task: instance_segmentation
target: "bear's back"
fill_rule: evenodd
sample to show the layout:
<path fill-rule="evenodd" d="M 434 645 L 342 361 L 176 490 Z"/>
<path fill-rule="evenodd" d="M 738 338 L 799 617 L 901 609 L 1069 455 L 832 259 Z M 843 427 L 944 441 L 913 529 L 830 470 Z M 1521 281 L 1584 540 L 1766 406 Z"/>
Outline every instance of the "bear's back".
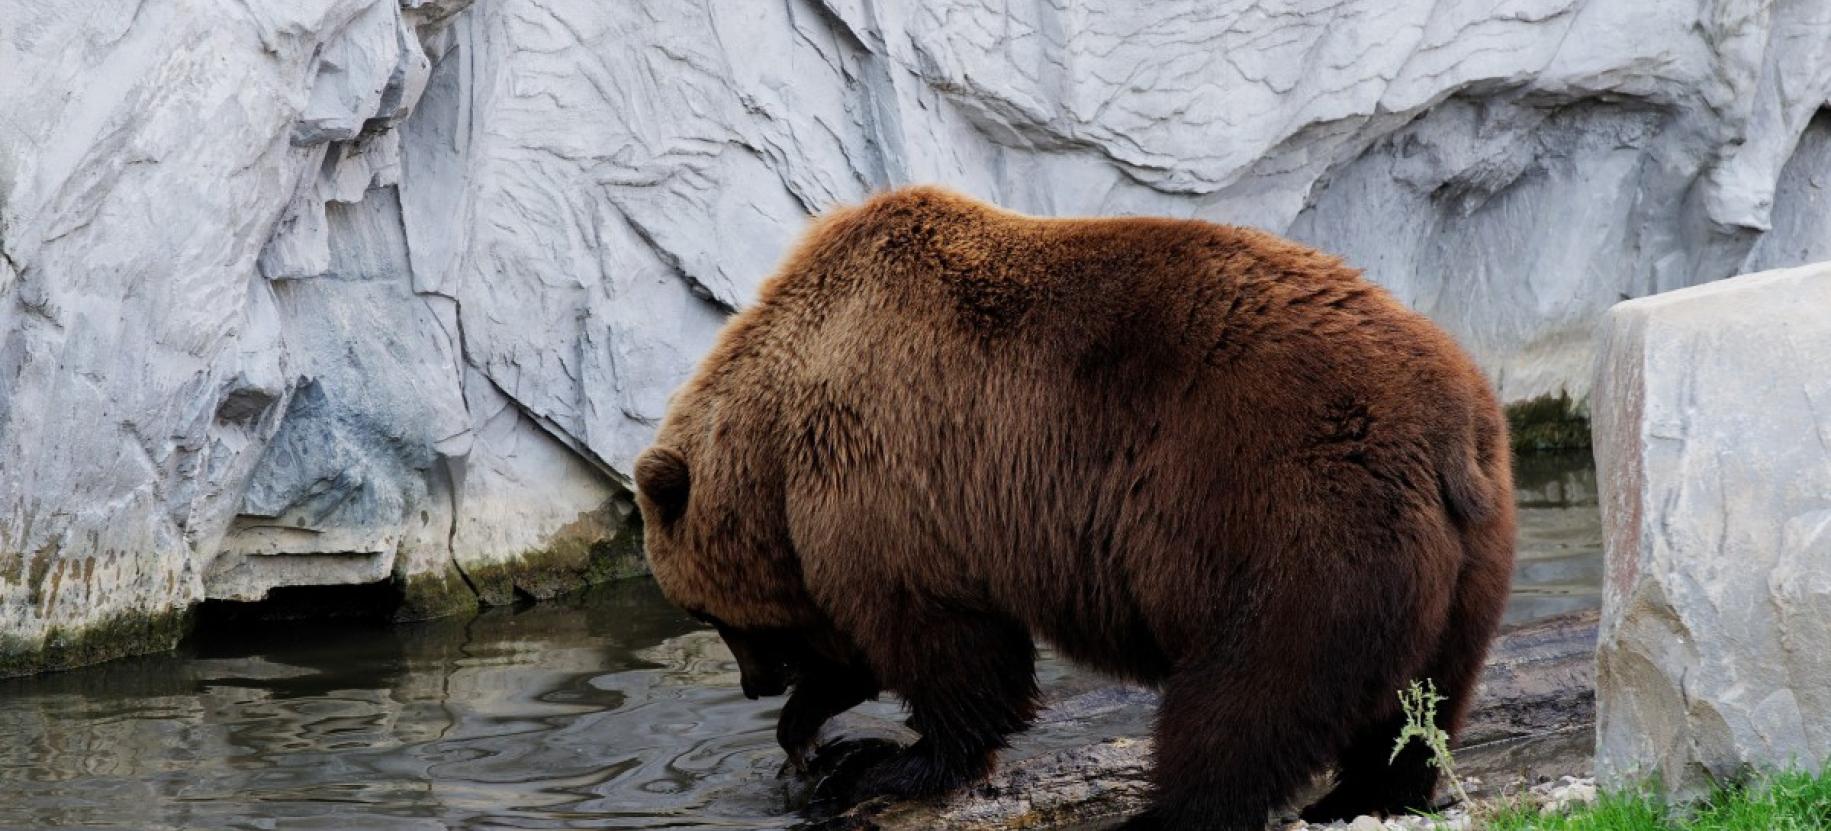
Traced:
<path fill-rule="evenodd" d="M 1133 398 L 1169 395 L 1184 399 L 1207 388 L 1226 386 L 1226 398 L 1263 409 L 1299 407 L 1324 386 L 1350 398 L 1401 398 L 1421 384 L 1465 387 L 1474 368 L 1449 337 L 1337 258 L 1264 232 L 1197 221 L 1142 217 L 1058 219 L 1023 216 L 930 186 L 893 191 L 824 220 L 765 291 L 765 299 L 790 317 L 802 353 L 829 374 L 872 372 L 860 353 L 901 353 L 908 371 L 937 371 L 944 377 L 1014 376 L 1077 398 L 1097 397 L 1117 385 Z"/>

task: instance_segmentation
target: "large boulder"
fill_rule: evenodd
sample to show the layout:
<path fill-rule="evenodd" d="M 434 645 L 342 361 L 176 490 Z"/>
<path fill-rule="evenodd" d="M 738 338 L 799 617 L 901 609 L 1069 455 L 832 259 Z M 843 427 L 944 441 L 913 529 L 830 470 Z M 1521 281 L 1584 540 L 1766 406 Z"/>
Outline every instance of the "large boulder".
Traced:
<path fill-rule="evenodd" d="M 1831 263 L 1752 275 L 1619 304 L 1604 318 L 1593 410 L 1607 558 L 1598 662 L 1598 772 L 1606 785 L 1622 786 L 1657 778 L 1671 796 L 1695 795 L 1717 779 L 1752 769 L 1797 765 L 1815 769 L 1831 755 Z"/>

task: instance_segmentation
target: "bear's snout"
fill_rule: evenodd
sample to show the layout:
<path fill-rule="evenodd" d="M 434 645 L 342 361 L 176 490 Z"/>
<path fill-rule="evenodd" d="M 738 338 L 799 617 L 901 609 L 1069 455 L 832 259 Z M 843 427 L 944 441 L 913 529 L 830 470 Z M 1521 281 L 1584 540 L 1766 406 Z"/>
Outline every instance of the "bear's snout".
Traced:
<path fill-rule="evenodd" d="M 763 697 L 779 696 L 785 693 L 788 685 L 786 679 L 778 676 L 753 677 L 751 673 L 744 672 L 740 682 L 743 693 L 749 700 L 757 700 Z"/>
<path fill-rule="evenodd" d="M 783 695 L 793 681 L 793 672 L 784 650 L 776 642 L 780 638 L 771 633 L 737 629 L 713 619 L 713 625 L 737 661 L 740 672 L 740 686 L 745 696 L 750 700 Z"/>

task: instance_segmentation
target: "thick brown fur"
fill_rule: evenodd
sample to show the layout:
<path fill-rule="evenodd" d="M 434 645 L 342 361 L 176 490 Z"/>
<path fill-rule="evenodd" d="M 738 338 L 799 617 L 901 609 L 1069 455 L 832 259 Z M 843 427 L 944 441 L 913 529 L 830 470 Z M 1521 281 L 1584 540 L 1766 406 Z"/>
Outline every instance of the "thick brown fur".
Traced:
<path fill-rule="evenodd" d="M 1335 258 L 1262 232 L 1201 222 L 1150 218 L 1044 219 L 1018 215 L 936 188 L 898 190 L 821 217 L 681 390 L 636 473 L 653 571 L 667 595 L 737 639 L 773 643 L 773 660 L 801 678 L 782 715 L 782 741 L 798 759 L 824 720 L 883 689 L 905 698 L 921 740 L 866 777 L 867 790 L 920 796 L 983 777 L 1008 736 L 1024 728 L 1035 710 L 1033 635 L 1087 666 L 1163 689 L 1155 756 L 1156 806 L 1128 828 L 1254 829 L 1314 775 L 1335 765 L 1338 787 L 1305 815 L 1321 819 L 1426 806 L 1436 777 L 1417 751 L 1386 765 L 1399 726 L 1395 690 L 1426 676 L 1449 698 L 1439 715 L 1452 734 L 1459 726 L 1505 602 L 1513 548 L 1511 478 L 1504 422 L 1484 377 L 1449 336 Z"/>

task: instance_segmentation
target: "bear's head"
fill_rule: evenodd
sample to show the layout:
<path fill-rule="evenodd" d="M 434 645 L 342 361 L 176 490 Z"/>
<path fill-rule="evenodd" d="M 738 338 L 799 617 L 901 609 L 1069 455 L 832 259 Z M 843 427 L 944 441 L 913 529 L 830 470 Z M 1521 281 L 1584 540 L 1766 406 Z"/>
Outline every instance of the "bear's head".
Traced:
<path fill-rule="evenodd" d="M 745 369 L 747 357 L 728 349 L 716 349 L 698 376 L 675 394 L 654 444 L 639 456 L 633 470 L 647 556 L 654 578 L 670 601 L 717 629 L 740 663 L 745 691 L 750 696 L 779 694 L 791 682 L 799 661 L 790 647 L 807 640 L 801 633 L 823 628 L 825 619 L 807 593 L 787 525 L 772 398 L 756 388 L 766 380 Z"/>

